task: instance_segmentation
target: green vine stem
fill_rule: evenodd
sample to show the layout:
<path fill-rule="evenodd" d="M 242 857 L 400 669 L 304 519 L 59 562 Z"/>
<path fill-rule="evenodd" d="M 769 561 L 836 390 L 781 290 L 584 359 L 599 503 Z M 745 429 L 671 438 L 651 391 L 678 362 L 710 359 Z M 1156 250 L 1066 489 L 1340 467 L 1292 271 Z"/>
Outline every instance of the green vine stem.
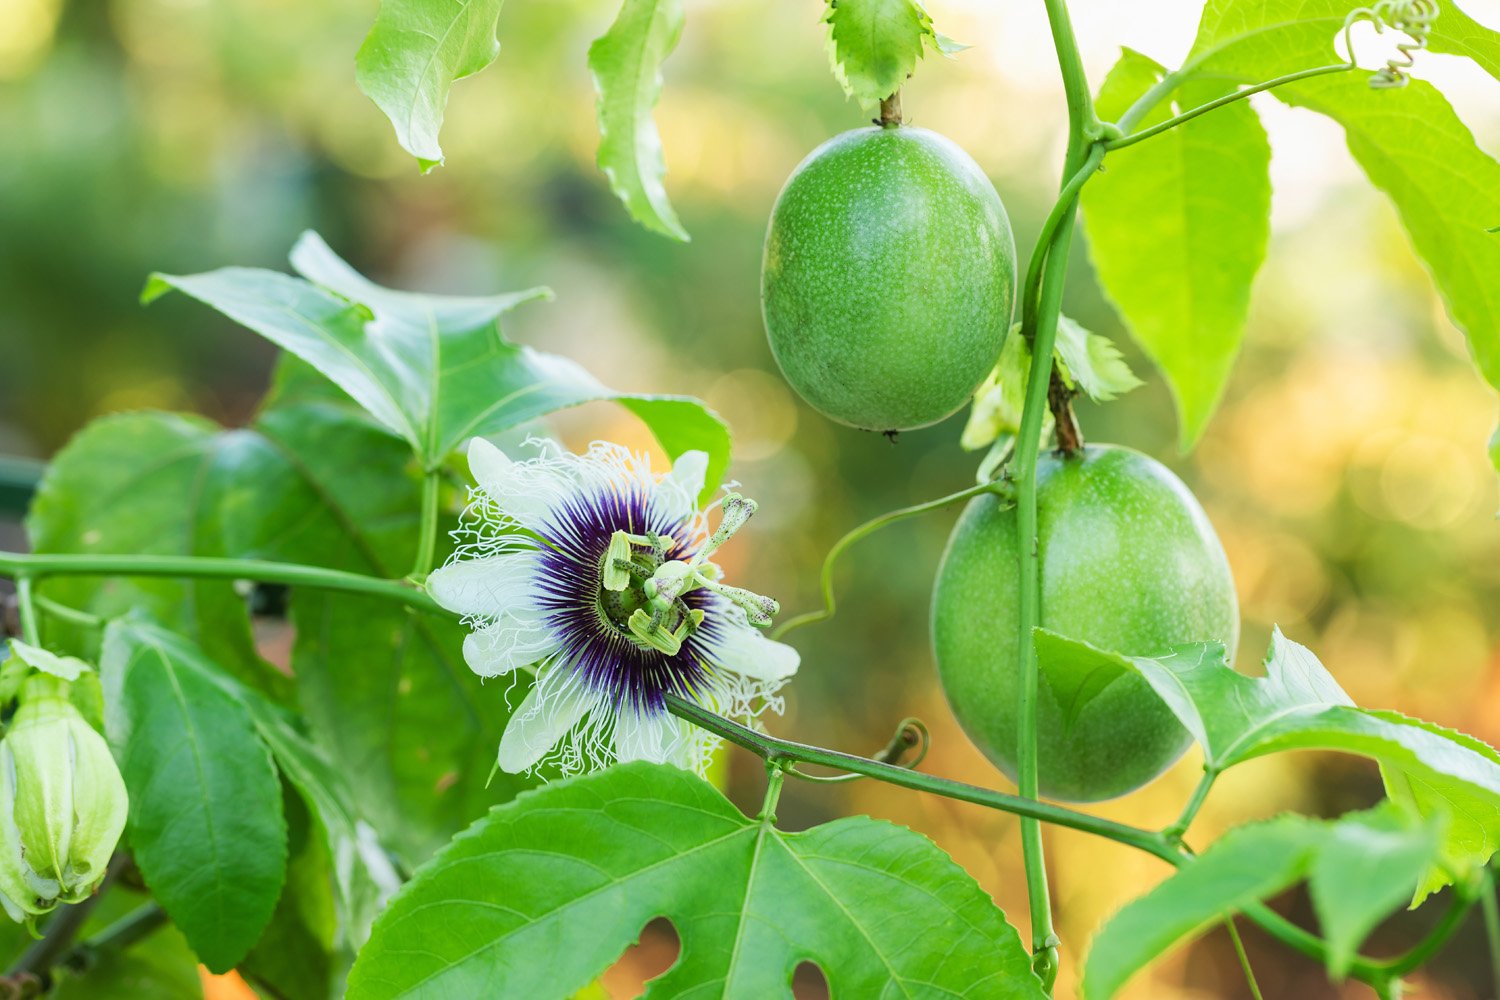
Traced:
<path fill-rule="evenodd" d="M 1197 816 L 1218 776 L 1218 772 L 1205 766 L 1203 775 L 1178 819 L 1163 831 L 1163 835 L 1174 841 L 1179 842 Z"/>
<path fill-rule="evenodd" d="M 106 891 L 110 888 L 130 862 L 127 855 L 118 852 L 111 860 L 103 879 L 93 894 L 79 903 L 62 906 L 48 921 L 40 939 L 27 949 L 5 975 L 9 980 L 32 975 L 45 979 L 56 964 L 73 947 L 74 939 Z"/>
<path fill-rule="evenodd" d="M 673 714 L 765 759 L 780 764 L 807 763 L 845 771 L 918 791 L 924 791 L 1101 836 L 1136 848 L 1173 864 L 1180 864 L 1182 855 L 1159 834 L 1048 803 L 965 784 L 877 760 L 773 737 L 729 720 L 693 702 L 667 694 L 667 707 Z"/>
<path fill-rule="evenodd" d="M 36 646 L 41 645 L 41 636 L 34 595 L 34 582 L 30 577 L 24 575 L 17 578 L 16 583 L 17 606 L 22 638 L 26 643 Z"/>
<path fill-rule="evenodd" d="M 299 564 L 256 560 L 187 556 L 40 554 L 0 552 L 0 575 L 12 577 L 18 581 L 18 593 L 29 592 L 35 582 L 54 575 L 87 576 L 157 576 L 249 580 L 340 591 L 383 597 L 419 611 L 444 615 L 449 614 L 424 592 L 403 581 L 387 580 L 350 572 Z"/>
<path fill-rule="evenodd" d="M 1006 493 L 1010 485 L 1000 482 L 981 484 L 923 503 L 892 511 L 872 519 L 851 530 L 839 539 L 829 551 L 823 563 L 820 576 L 820 586 L 824 608 L 800 614 L 786 620 L 772 631 L 771 638 L 780 638 L 794 629 L 828 620 L 836 614 L 836 603 L 833 584 L 833 572 L 836 561 L 853 545 L 886 526 L 961 502 L 984 493 Z"/>
<path fill-rule="evenodd" d="M 438 527 L 440 492 L 442 479 L 440 470 L 429 470 L 423 474 L 421 498 L 419 543 L 410 579 L 417 581 L 424 580 L 433 568 Z"/>
<path fill-rule="evenodd" d="M 1032 631 L 1039 623 L 1040 572 L 1037 539 L 1037 492 L 1036 471 L 1042 419 L 1053 369 L 1053 351 L 1079 191 L 1092 172 L 1083 168 L 1097 156 L 1093 147 L 1102 134 L 1065 0 L 1044 0 L 1063 81 L 1069 119 L 1069 134 L 1061 194 L 1029 264 L 1027 288 L 1023 289 L 1023 333 L 1032 341 L 1032 357 L 1013 473 L 1017 486 L 1019 608 L 1017 651 L 1021 689 L 1019 696 L 1018 783 L 1022 798 L 1037 799 L 1037 706 L 1038 672 Z M 1054 930 L 1040 824 L 1036 818 L 1022 818 L 1021 833 L 1032 930 L 1033 967 L 1049 994 L 1057 977 L 1059 940 Z M 1031 274 L 1038 276 L 1032 289 Z"/>
<path fill-rule="evenodd" d="M 1264 1000 L 1263 995 L 1259 986 L 1246 950 L 1233 917 L 1225 919 L 1225 927 L 1230 937 L 1248 987 L 1254 1000 Z"/>
<path fill-rule="evenodd" d="M 89 939 L 79 943 L 64 956 L 58 964 L 76 975 L 84 975 L 106 955 L 123 951 L 147 937 L 168 923 L 167 913 L 156 902 L 148 902 L 136 908 Z"/>

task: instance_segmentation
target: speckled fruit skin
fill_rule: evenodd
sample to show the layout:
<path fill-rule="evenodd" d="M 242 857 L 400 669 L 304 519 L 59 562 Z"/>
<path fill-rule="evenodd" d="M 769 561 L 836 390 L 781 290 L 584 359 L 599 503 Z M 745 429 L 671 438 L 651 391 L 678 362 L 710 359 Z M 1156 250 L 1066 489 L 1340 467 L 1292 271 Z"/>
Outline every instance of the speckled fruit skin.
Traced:
<path fill-rule="evenodd" d="M 788 382 L 816 409 L 838 422 L 874 431 L 914 429 L 939 421 L 960 408 L 994 366 L 1010 324 L 1016 276 L 1014 242 L 1006 212 L 995 189 L 972 158 L 950 140 L 923 128 L 862 128 L 838 135 L 812 152 L 789 177 L 773 208 L 764 250 L 762 277 L 763 313 L 771 348 Z"/>
<path fill-rule="evenodd" d="M 1068 458 L 1046 455 L 1038 465 L 1038 532 L 1041 576 L 1040 624 L 1050 630 L 1128 655 L 1159 655 L 1180 642 L 1219 640 L 1234 650 L 1239 628 L 1237 601 L 1225 553 L 1200 505 L 1175 474 L 1151 458 L 1121 446 L 1091 446 Z M 1018 734 L 1016 650 L 1018 624 L 1017 525 L 1015 512 L 987 494 L 971 501 L 952 533 L 938 574 L 931 617 L 939 673 L 951 706 L 968 735 L 993 763 L 1014 780 Z M 1044 797 L 1072 801 L 1098 801 L 1122 795 L 1150 781 L 1180 757 L 1191 739 L 1139 675 L 1125 670 L 1078 710 L 1070 727 L 1044 662 L 1039 677 L 1038 730 L 1039 787 Z"/>

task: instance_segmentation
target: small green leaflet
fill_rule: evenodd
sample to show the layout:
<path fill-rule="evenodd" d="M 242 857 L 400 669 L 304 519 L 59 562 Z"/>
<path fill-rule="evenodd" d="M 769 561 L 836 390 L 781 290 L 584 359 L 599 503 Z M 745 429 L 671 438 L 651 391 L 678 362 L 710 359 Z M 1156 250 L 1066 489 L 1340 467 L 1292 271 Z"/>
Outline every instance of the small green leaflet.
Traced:
<path fill-rule="evenodd" d="M 1356 707 L 1312 653 L 1278 632 L 1274 634 L 1263 677 L 1247 677 L 1228 667 L 1222 645 L 1187 644 L 1166 658 L 1128 658 L 1204 748 L 1206 766 L 1218 770 L 1270 753 L 1291 750 L 1330 750 L 1366 756 L 1379 762 L 1391 797 L 1416 807 L 1424 814 L 1448 816 L 1442 844 L 1442 865 L 1431 868 L 1415 900 L 1451 881 L 1443 868 L 1462 874 L 1487 862 L 1500 846 L 1500 753 L 1472 737 L 1396 713 Z"/>
<path fill-rule="evenodd" d="M 646 997 L 710 996 L 748 1000 L 787 995 L 794 968 L 809 960 L 822 967 L 834 997 L 951 996 L 1040 1000 L 1044 995 L 1018 936 L 979 886 L 930 841 L 904 828 L 866 818 L 848 818 L 793 835 L 742 815 L 708 783 L 670 766 L 635 762 L 528 792 L 476 823 L 422 868 L 382 915 L 350 975 L 350 999 L 567 996 L 611 965 L 653 916 L 671 919 L 683 944 L 677 964 L 647 986 Z"/>
<path fill-rule="evenodd" d="M 649 229 L 684 242 L 689 239 L 668 199 L 663 183 L 665 168 L 659 134 L 651 116 L 662 87 L 661 66 L 678 43 L 684 20 L 684 0 L 625 0 L 614 23 L 589 49 L 588 63 L 598 95 L 597 112 L 600 140 L 597 163 L 634 220 Z"/>
<path fill-rule="evenodd" d="M 985 448 L 1003 434 L 1014 435 L 1019 430 L 1031 360 L 1031 346 L 1020 333 L 1020 324 L 1015 324 L 1007 337 L 995 369 L 976 392 L 970 416 L 961 437 L 961 446 L 968 450 Z M 1108 401 L 1142 384 L 1131 371 L 1116 347 L 1108 338 L 1090 331 L 1066 316 L 1059 318 L 1054 356 L 1069 387 L 1078 389 L 1095 401 Z M 1043 436 L 1047 434 L 1053 422 L 1049 412 L 1044 417 Z"/>
<path fill-rule="evenodd" d="M 927 45 L 950 57 L 966 47 L 934 31 L 931 18 L 918 0 L 828 0 L 828 10 L 824 20 L 830 26 L 828 47 L 831 69 L 846 93 L 868 108 L 895 93 L 913 72 Z"/>
<path fill-rule="evenodd" d="M 291 252 L 292 265 L 306 280 L 267 270 L 232 267 L 194 276 L 153 275 L 142 296 L 148 302 L 175 288 L 205 303 L 313 365 L 376 418 L 408 442 L 426 469 L 436 469 L 466 438 L 494 434 L 562 408 L 605 399 L 618 401 L 645 422 L 673 457 L 690 448 L 703 448 L 711 457 L 703 497 L 714 494 L 728 464 L 730 443 L 728 427 L 700 402 L 687 397 L 620 393 L 610 390 L 573 361 L 506 342 L 496 326 L 500 316 L 520 303 L 551 296 L 545 288 L 488 297 L 436 296 L 390 290 L 371 283 L 333 253 L 315 233 L 305 233 Z"/>
<path fill-rule="evenodd" d="M 1216 111 L 1106 158 L 1106 168 L 1083 189 L 1082 204 L 1090 254 L 1102 286 L 1136 341 L 1162 371 L 1176 399 L 1182 446 L 1190 446 L 1200 435 L 1221 395 L 1244 333 L 1252 282 L 1265 256 L 1270 232 L 1270 146 L 1257 115 L 1244 101 Z M 1164 67 L 1128 48 L 1101 87 L 1096 104 L 1105 120 L 1115 120 L 1165 75 Z M 1215 98 L 1231 89 L 1222 84 L 1195 84 L 1178 91 L 1183 109 Z M 1142 128 L 1172 116 L 1172 109 L 1163 103 L 1139 123 Z"/>
<path fill-rule="evenodd" d="M 143 620 L 132 618 L 114 620 L 106 631 L 101 671 L 106 693 L 106 730 L 131 799 L 126 835 L 147 885 L 208 968 L 223 973 L 242 960 L 269 922 L 283 884 L 287 851 L 281 787 L 270 755 L 259 739 L 245 705 L 223 690 L 213 677 L 218 670 L 185 640 Z"/>
<path fill-rule="evenodd" d="M 1350 814 L 1330 823 L 1292 815 L 1233 829 L 1149 893 L 1125 906 L 1095 936 L 1084 967 L 1084 1000 L 1105 1000 L 1116 995 L 1130 977 L 1173 947 L 1201 933 L 1246 906 L 1266 899 L 1306 878 L 1321 928 L 1329 945 L 1329 972 L 1342 978 L 1358 947 L 1374 926 L 1401 906 L 1436 852 L 1441 827 L 1388 803 L 1367 812 Z"/>
<path fill-rule="evenodd" d="M 355 56 L 357 85 L 389 117 L 401 146 L 415 157 L 424 173 L 443 162 L 438 136 L 452 83 L 490 66 L 500 51 L 495 29 L 503 0 L 382 0 L 375 23 Z"/>

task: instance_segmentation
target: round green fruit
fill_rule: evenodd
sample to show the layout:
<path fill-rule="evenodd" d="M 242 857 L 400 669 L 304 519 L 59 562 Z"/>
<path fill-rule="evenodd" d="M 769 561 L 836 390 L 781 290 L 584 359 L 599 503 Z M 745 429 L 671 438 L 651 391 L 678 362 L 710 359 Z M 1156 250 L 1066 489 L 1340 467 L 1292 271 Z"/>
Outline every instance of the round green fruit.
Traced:
<path fill-rule="evenodd" d="M 1236 595 L 1225 554 L 1201 506 L 1174 473 L 1152 459 L 1128 448 L 1092 445 L 1071 456 L 1046 455 L 1038 465 L 1038 525 L 1041 627 L 1107 650 L 1134 656 L 1160 655 L 1179 643 L 1213 640 L 1235 649 L 1239 626 Z M 953 710 L 970 738 L 1008 777 L 1016 778 L 1019 682 L 1017 663 L 1019 607 L 1016 511 L 988 493 L 971 501 L 952 533 L 938 575 L 932 610 L 934 647 L 941 680 Z M 1097 801 L 1122 795 L 1152 780 L 1181 756 L 1191 738 L 1141 676 L 1122 667 L 1088 665 L 1086 669 L 1044 657 L 1038 665 L 1038 786 L 1045 797 L 1073 801 Z"/>
<path fill-rule="evenodd" d="M 937 422 L 961 408 L 997 361 L 1010 322 L 1016 277 L 1014 241 L 1001 199 L 978 165 L 953 142 L 931 131 L 912 127 L 869 127 L 843 133 L 814 150 L 788 179 L 773 208 L 764 250 L 762 278 L 763 313 L 771 348 L 788 382 L 816 409 L 836 421 L 877 432 L 910 429 Z"/>

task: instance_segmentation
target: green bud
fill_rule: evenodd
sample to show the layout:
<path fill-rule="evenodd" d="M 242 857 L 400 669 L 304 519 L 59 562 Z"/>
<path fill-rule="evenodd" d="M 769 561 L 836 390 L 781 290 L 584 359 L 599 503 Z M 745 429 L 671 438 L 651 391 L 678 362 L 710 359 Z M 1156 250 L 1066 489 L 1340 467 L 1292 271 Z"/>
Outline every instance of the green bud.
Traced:
<path fill-rule="evenodd" d="M 27 679 L 21 690 L 21 703 L 0 746 L 0 904 L 13 919 L 22 921 L 51 910 L 59 903 L 76 903 L 90 896 L 102 878 L 125 824 L 129 796 L 107 744 L 68 699 L 68 683 L 50 675 L 37 674 Z"/>

